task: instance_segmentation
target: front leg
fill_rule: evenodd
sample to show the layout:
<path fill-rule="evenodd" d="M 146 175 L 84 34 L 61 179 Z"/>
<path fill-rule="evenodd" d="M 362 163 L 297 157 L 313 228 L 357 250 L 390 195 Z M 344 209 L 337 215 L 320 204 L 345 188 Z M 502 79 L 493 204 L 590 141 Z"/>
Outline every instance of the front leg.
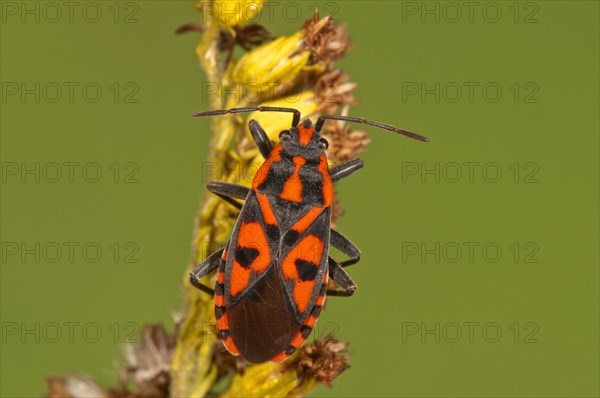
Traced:
<path fill-rule="evenodd" d="M 251 120 L 248 126 L 257 147 L 263 158 L 267 159 L 274 147 L 272 143 L 264 130 L 256 120 Z"/>
<path fill-rule="evenodd" d="M 242 204 L 232 199 L 245 199 L 250 191 L 250 188 L 240 185 L 226 182 L 216 181 L 212 181 L 207 184 L 207 189 L 213 193 L 214 193 L 230 204 L 238 209 L 242 209 Z"/>

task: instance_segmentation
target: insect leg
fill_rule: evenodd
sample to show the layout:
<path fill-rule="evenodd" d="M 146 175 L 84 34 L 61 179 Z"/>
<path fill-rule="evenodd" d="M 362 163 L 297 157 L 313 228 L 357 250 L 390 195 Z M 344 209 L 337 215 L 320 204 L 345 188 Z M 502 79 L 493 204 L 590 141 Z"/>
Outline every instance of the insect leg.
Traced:
<path fill-rule="evenodd" d="M 329 257 L 329 276 L 343 289 L 331 289 L 327 291 L 327 295 L 331 296 L 346 297 L 351 296 L 356 289 L 356 285 L 349 275 L 335 259 Z"/>
<path fill-rule="evenodd" d="M 265 158 L 266 160 L 273 149 L 273 145 L 269 138 L 264 130 L 256 120 L 251 120 L 249 123 L 249 129 L 251 133 L 256 145 L 264 159 Z"/>
<path fill-rule="evenodd" d="M 226 182 L 216 181 L 212 181 L 207 184 L 207 189 L 213 193 L 217 195 L 230 204 L 238 209 L 242 209 L 242 204 L 232 199 L 245 199 L 250 191 L 250 188 L 246 187 L 236 184 Z"/>
<path fill-rule="evenodd" d="M 330 245 L 335 248 L 339 250 L 350 257 L 350 258 L 337 264 L 342 267 L 346 267 L 352 265 L 356 263 L 360 260 L 361 252 L 359 248 L 347 238 L 336 230 L 331 229 L 330 238 Z"/>
<path fill-rule="evenodd" d="M 355 159 L 348 162 L 331 168 L 330 171 L 331 180 L 334 182 L 343 178 L 362 168 L 363 167 L 363 163 L 361 159 Z"/>
<path fill-rule="evenodd" d="M 221 261 L 221 257 L 224 249 L 220 249 L 212 254 L 208 257 L 200 264 L 193 269 L 190 273 L 190 281 L 192 285 L 204 292 L 211 295 L 214 295 L 214 290 L 200 282 L 201 278 L 202 278 L 217 269 Z"/>

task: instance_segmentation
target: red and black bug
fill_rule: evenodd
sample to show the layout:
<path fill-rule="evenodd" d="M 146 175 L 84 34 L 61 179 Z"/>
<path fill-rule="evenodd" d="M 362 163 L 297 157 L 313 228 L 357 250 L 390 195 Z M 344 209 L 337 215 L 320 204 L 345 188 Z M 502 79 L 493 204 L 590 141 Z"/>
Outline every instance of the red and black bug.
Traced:
<path fill-rule="evenodd" d="M 329 169 L 325 152 L 329 144 L 319 133 L 326 119 L 331 119 L 362 123 L 398 133 L 422 141 L 430 141 L 425 137 L 381 123 L 358 118 L 334 115 L 321 115 L 314 126 L 310 120 L 300 123 L 300 111 L 290 108 L 258 107 L 200 112 L 193 116 L 210 116 L 257 111 L 289 112 L 294 115 L 291 128 L 280 133 L 280 143 L 274 146 L 258 122 L 250 120 L 249 129 L 260 152 L 266 160 L 256 173 L 251 188 L 225 182 L 213 181 L 208 184 L 208 189 L 239 209 L 240 213 L 229 242 L 225 248 L 214 253 L 191 271 L 190 278 L 193 285 L 215 297 L 215 311 L 219 335 L 225 346 L 232 354 L 240 355 L 249 362 L 282 361 L 294 352 L 307 338 L 316 324 L 327 295 L 351 296 L 357 287 L 344 268 L 359 261 L 361 252 L 351 241 L 330 227 L 333 198 L 333 183 L 363 167 L 363 161 L 356 159 Z M 201 278 L 218 269 L 217 280 L 214 290 L 200 282 Z M 337 262 L 328 253 L 330 245 L 350 257 L 347 261 Z M 328 278 L 333 279 L 341 289 L 327 290 Z M 243 206 L 234 199 L 245 199 Z"/>

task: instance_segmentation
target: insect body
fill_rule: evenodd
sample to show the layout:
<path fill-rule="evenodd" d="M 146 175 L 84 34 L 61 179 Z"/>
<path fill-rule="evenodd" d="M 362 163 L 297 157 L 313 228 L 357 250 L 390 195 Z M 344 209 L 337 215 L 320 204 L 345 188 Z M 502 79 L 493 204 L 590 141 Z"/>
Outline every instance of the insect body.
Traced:
<path fill-rule="evenodd" d="M 280 143 L 274 146 L 256 120 L 249 123 L 250 130 L 259 150 L 266 160 L 257 172 L 250 188 L 230 183 L 213 181 L 207 188 L 241 210 L 229 242 L 225 248 L 214 253 L 192 271 L 190 277 L 192 285 L 215 296 L 215 312 L 219 334 L 225 346 L 232 354 L 240 355 L 250 362 L 282 361 L 294 352 L 307 338 L 316 324 L 327 295 L 350 296 L 357 287 L 343 267 L 359 262 L 360 251 L 354 244 L 330 226 L 334 182 L 363 167 L 362 161 L 358 159 L 329 169 L 326 156 L 327 141 L 320 136 L 320 130 L 326 119 L 347 120 L 376 126 L 424 141 L 429 141 L 424 137 L 380 123 L 357 118 L 333 115 L 322 115 L 314 126 L 309 119 L 301 123 L 299 111 L 289 108 L 260 107 L 200 112 L 194 116 L 207 116 L 256 111 L 290 112 L 294 114 L 291 128 L 280 133 Z M 218 268 L 217 281 L 214 290 L 201 283 L 200 279 Z M 338 262 L 328 255 L 330 245 L 350 257 L 346 261 Z M 333 279 L 341 289 L 327 291 L 329 277 Z M 233 199 L 246 199 L 243 206 Z"/>

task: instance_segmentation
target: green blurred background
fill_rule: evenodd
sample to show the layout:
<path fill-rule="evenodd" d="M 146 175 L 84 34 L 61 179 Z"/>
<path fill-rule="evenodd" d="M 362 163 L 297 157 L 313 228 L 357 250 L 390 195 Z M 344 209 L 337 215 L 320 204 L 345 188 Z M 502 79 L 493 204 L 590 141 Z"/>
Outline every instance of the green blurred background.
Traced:
<path fill-rule="evenodd" d="M 424 144 L 371 129 L 372 144 L 363 156 L 365 169 L 337 185 L 346 214 L 338 228 L 363 249 L 363 261 L 350 270 L 360 289 L 349 299 L 331 299 L 319 327 L 351 342 L 352 368 L 335 381 L 333 388 L 319 387 L 311 396 L 495 397 L 514 396 L 599 396 L 598 303 L 598 95 L 599 7 L 596 1 L 474 2 L 470 7 L 461 2 L 348 1 L 324 2 L 277 2 L 271 15 L 257 20 L 277 34 L 293 33 L 316 7 L 347 24 L 355 46 L 341 65 L 359 85 L 355 93 L 360 102 L 350 113 L 394 124 L 430 136 L 432 143 Z M 191 1 L 77 2 L 71 21 L 64 3 L 60 19 L 44 2 L 3 2 L 1 27 L 2 133 L 1 397 L 34 397 L 44 394 L 47 375 L 84 371 L 109 386 L 115 381 L 123 343 L 137 339 L 141 324 L 164 321 L 172 330 L 171 313 L 182 308 L 181 277 L 189 258 L 194 215 L 204 188 L 203 166 L 207 153 L 209 120 L 193 119 L 189 114 L 208 107 L 202 93 L 204 78 L 193 52 L 199 35 L 174 36 L 174 28 L 200 18 Z M 66 165 L 56 183 L 54 163 L 72 162 L 74 174 L 70 183 Z M 103 173 L 98 183 L 87 182 L 82 175 L 93 179 L 98 169 Z M 98 8 L 103 13 L 95 24 L 89 21 Z M 68 257 L 67 242 L 73 242 L 73 259 Z M 64 250 L 54 263 L 56 243 Z M 40 172 L 19 174 L 39 164 Z M 56 99 L 55 82 L 63 88 L 60 98 Z M 98 245 L 103 255 L 94 263 Z M 98 86 L 103 92 L 94 103 Z"/>

